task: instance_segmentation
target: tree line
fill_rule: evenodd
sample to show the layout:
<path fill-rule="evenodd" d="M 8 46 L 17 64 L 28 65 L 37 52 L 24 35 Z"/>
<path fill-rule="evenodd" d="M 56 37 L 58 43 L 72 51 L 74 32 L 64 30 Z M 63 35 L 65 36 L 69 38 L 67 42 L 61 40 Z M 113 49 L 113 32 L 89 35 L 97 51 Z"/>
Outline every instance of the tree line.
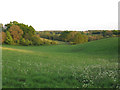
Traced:
<path fill-rule="evenodd" d="M 62 41 L 67 42 L 69 42 L 69 44 L 78 44 L 88 42 L 95 40 L 99 40 L 104 38 L 117 37 L 120 35 L 120 34 L 119 30 L 90 30 L 86 31 L 36 31 L 36 34 L 43 38 L 54 40 Z"/>
<path fill-rule="evenodd" d="M 1 26 L 2 30 L 1 35 L 2 33 L 2 40 L 1 40 L 3 44 L 16 45 L 26 45 L 24 46 L 33 45 L 43 45 L 58 44 L 57 40 L 58 41 L 68 42 L 70 44 L 79 44 L 95 40 L 97 40 L 105 38 L 114 37 L 118 37 L 120 34 L 119 30 L 96 30 L 80 31 L 35 31 L 35 30 L 31 25 L 29 26 L 25 24 L 21 23 L 16 22 L 18 21 L 15 21 L 11 22 L 7 24 Z"/>
<path fill-rule="evenodd" d="M 33 45 L 38 45 L 53 44 L 57 44 L 57 42 L 55 41 L 41 39 L 37 34 L 36 36 L 36 32 L 35 30 L 31 25 L 29 26 L 22 23 L 19 23 L 15 21 L 11 22 L 7 24 L 5 24 L 4 28 L 2 25 L 2 33 L 1 31 L 2 37 L 2 44 L 17 45 L 26 45 L 24 46 Z"/>

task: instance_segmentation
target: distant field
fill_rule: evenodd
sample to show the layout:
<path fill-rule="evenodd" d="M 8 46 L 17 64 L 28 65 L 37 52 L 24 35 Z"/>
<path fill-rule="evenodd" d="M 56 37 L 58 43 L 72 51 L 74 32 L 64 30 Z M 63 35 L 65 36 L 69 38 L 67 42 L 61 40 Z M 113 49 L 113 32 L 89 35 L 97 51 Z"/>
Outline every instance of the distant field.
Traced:
<path fill-rule="evenodd" d="M 106 87 L 113 88 L 118 86 L 117 82 L 118 80 L 118 76 L 117 72 L 118 66 L 118 38 L 114 37 L 116 38 L 109 38 L 90 42 L 82 44 L 76 45 L 63 45 L 43 46 L 21 46 L 3 45 L 3 55 L 2 53 L 3 62 L 2 60 L 3 66 L 3 76 L 2 80 L 3 84 L 3 88 L 84 88 L 88 87 L 91 88 L 95 88 Z"/>

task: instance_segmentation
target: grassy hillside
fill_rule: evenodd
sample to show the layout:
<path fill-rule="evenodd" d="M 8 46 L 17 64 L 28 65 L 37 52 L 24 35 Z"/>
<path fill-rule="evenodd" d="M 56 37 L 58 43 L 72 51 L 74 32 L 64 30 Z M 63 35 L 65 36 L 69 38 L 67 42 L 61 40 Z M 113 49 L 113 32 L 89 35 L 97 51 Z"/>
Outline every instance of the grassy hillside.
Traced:
<path fill-rule="evenodd" d="M 118 76 L 117 72 L 118 62 L 117 64 L 118 56 L 118 38 L 107 38 L 109 39 L 105 39 L 94 41 L 79 45 L 64 45 L 44 46 L 19 46 L 3 45 L 3 52 L 2 56 L 3 60 L 3 86 L 4 88 L 8 87 L 13 88 L 18 87 L 22 87 L 27 88 L 25 87 L 34 88 L 49 88 L 47 87 L 54 88 L 76 88 L 85 87 L 83 88 L 90 87 L 117 87 L 117 76 Z"/>

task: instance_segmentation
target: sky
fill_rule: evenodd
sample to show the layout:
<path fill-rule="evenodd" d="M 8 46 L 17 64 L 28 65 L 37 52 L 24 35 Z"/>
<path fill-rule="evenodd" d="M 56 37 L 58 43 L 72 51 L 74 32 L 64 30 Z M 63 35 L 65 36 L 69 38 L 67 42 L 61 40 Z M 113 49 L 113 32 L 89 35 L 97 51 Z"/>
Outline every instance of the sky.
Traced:
<path fill-rule="evenodd" d="M 1 23 L 5 24 L 10 22 L 11 21 L 16 21 L 20 23 L 23 23 L 28 25 L 32 25 L 37 31 L 50 30 L 72 30 L 76 31 L 91 30 L 111 30 L 118 29 L 118 1 L 120 0 L 1 0 L 0 3 L 1 12 L 0 15 L 0 23 Z"/>

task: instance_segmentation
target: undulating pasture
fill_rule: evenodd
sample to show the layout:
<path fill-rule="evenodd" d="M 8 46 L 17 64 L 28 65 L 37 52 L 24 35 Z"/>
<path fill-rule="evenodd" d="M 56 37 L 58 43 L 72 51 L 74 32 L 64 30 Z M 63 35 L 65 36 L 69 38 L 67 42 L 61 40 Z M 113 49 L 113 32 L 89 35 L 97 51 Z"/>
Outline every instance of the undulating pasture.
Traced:
<path fill-rule="evenodd" d="M 74 45 L 66 45 L 68 44 L 63 45 L 59 45 L 41 46 L 23 46 L 3 45 L 2 48 L 2 68 L 3 66 L 2 73 L 3 77 L 2 75 L 3 88 L 99 88 L 103 87 L 108 88 L 117 88 L 118 86 L 118 39 L 116 36 L 115 38 L 111 38 L 103 39 L 82 44 Z"/>

